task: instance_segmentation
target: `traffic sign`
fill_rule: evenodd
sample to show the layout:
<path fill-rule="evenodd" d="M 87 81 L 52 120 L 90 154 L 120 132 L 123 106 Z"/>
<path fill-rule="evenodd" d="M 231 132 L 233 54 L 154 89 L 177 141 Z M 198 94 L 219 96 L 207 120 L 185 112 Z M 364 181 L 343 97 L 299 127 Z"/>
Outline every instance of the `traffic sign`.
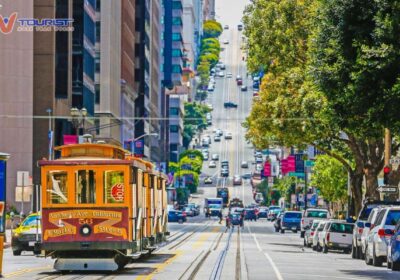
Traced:
<path fill-rule="evenodd" d="M 289 172 L 289 176 L 297 177 L 304 178 L 305 176 L 305 174 L 300 172 Z"/>
<path fill-rule="evenodd" d="M 315 165 L 315 161 L 310 160 L 306 160 L 305 162 L 305 166 L 308 167 L 313 167 Z"/>
<path fill-rule="evenodd" d="M 377 190 L 382 193 L 397 193 L 398 191 L 398 187 L 396 186 L 392 186 L 388 185 L 390 186 L 379 186 Z"/>
<path fill-rule="evenodd" d="M 400 163 L 400 158 L 396 157 L 390 159 L 390 164 L 395 164 L 399 165 Z"/>

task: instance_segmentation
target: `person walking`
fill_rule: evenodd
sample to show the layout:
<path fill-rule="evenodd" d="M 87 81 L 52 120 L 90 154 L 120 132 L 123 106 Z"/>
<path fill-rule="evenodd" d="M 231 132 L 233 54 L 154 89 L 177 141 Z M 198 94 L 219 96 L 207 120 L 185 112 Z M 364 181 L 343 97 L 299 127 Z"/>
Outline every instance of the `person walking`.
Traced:
<path fill-rule="evenodd" d="M 226 217 L 226 226 L 229 230 L 230 226 L 230 218 L 228 214 Z"/>
<path fill-rule="evenodd" d="M 218 216 L 220 220 L 219 219 L 219 224 L 223 223 L 222 222 L 223 216 L 222 217 L 222 212 L 221 210 L 218 214 Z"/>

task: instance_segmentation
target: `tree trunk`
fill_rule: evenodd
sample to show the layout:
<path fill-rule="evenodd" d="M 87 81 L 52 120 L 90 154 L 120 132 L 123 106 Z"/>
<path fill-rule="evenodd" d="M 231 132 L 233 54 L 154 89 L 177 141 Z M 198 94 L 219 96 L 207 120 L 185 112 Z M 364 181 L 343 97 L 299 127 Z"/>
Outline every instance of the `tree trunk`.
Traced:
<path fill-rule="evenodd" d="M 352 172 L 350 175 L 350 180 L 352 196 L 352 207 L 350 207 L 350 216 L 357 216 L 361 210 L 362 206 L 362 192 L 363 172 Z"/>
<path fill-rule="evenodd" d="M 377 176 L 379 171 L 377 172 L 376 170 L 372 170 L 372 168 L 368 168 L 365 173 L 366 181 L 366 193 L 365 197 L 367 198 L 371 198 L 377 200 L 381 199 L 380 198 L 380 194 L 377 189 L 378 187 L 378 181 Z"/>

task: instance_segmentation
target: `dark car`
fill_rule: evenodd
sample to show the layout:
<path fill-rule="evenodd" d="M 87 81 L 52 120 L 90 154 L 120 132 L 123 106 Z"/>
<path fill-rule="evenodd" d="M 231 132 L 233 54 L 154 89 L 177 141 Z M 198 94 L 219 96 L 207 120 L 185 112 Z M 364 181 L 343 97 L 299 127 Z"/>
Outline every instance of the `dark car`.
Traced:
<path fill-rule="evenodd" d="M 22 223 L 15 228 L 12 233 L 11 245 L 14 256 L 20 256 L 22 251 L 34 251 L 35 254 L 39 254 L 41 252 L 35 252 L 34 248 L 36 240 L 40 240 L 41 231 L 40 224 L 40 217 L 38 214 L 34 213 L 25 218 Z"/>
<path fill-rule="evenodd" d="M 224 102 L 224 108 L 237 108 L 238 106 L 236 103 L 232 102 Z"/>
<path fill-rule="evenodd" d="M 300 226 L 302 217 L 302 212 L 298 211 L 288 211 L 284 213 L 281 219 L 281 227 L 280 231 L 281 233 L 285 233 L 285 230 L 291 230 L 295 233 L 297 233 L 298 230 L 300 230 Z"/>
<path fill-rule="evenodd" d="M 237 79 L 237 85 L 239 86 L 243 85 L 243 82 L 241 78 L 239 79 Z"/>
<path fill-rule="evenodd" d="M 262 207 L 262 209 L 261 207 L 258 214 L 258 218 L 267 218 L 268 216 L 268 208 L 266 208 Z"/>
<path fill-rule="evenodd" d="M 221 172 L 221 176 L 224 177 L 229 177 L 229 170 L 227 169 L 222 169 Z"/>
<path fill-rule="evenodd" d="M 237 225 L 241 225 L 241 215 L 239 214 L 230 214 L 229 216 L 231 225 L 233 226 Z"/>
<path fill-rule="evenodd" d="M 187 221 L 186 214 L 184 212 L 176 210 L 170 210 L 168 213 L 168 221 L 171 222 L 175 222 L 182 223 Z"/>
<path fill-rule="evenodd" d="M 257 220 L 257 216 L 256 211 L 257 210 L 248 208 L 244 210 L 244 219 L 247 220 L 252 220 L 256 221 Z"/>
<path fill-rule="evenodd" d="M 387 258 L 387 267 L 392 269 L 394 271 L 400 271 L 400 222 L 399 222 L 394 230 L 394 234 L 392 235 L 388 245 Z"/>
<path fill-rule="evenodd" d="M 252 177 L 251 173 L 246 173 L 242 175 L 242 178 L 245 179 L 251 179 L 251 175 Z"/>

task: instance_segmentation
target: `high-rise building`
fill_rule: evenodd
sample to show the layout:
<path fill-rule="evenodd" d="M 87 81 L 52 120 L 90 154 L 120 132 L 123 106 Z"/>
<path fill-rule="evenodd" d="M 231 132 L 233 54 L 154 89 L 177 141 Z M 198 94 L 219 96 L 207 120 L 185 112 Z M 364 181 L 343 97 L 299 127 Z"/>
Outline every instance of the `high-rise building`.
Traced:
<path fill-rule="evenodd" d="M 160 35 L 160 0 L 136 0 L 136 19 L 135 28 L 137 36 L 135 50 L 135 80 L 138 96 L 135 101 L 135 138 L 152 133 L 159 133 L 158 119 L 158 104 L 160 91 L 159 74 L 160 57 L 159 53 Z M 159 160 L 157 150 L 153 155 L 151 152 L 151 147 L 158 146 L 153 137 L 144 137 L 139 141 L 143 141 L 144 146 L 143 153 L 144 157 L 157 161 Z"/>
<path fill-rule="evenodd" d="M 95 115 L 96 119 L 93 131 L 97 140 L 105 140 L 107 143 L 119 145 L 125 141 L 123 132 L 125 123 L 121 118 L 123 109 L 127 106 L 126 102 L 130 104 L 121 92 L 122 47 L 121 31 L 123 26 L 122 19 L 122 5 L 121 1 L 98 1 L 97 11 L 96 48 L 96 86 Z M 131 105 L 131 112 L 133 110 Z"/>

